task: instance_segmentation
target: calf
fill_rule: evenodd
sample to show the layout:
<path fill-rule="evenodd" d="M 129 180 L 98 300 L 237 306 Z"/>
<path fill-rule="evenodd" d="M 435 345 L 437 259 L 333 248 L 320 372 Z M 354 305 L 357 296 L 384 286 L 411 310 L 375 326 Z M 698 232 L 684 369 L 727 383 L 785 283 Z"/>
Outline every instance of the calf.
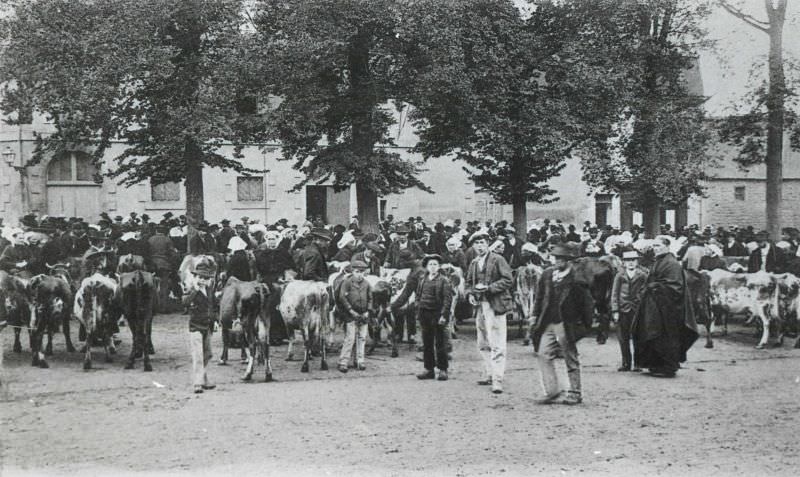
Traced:
<path fill-rule="evenodd" d="M 398 348 L 397 344 L 398 340 L 394 331 L 395 325 L 394 318 L 390 306 L 391 300 L 394 294 L 390 283 L 384 279 L 373 275 L 366 275 L 365 278 L 369 284 L 372 290 L 372 301 L 373 309 L 369 311 L 372 318 L 369 324 L 371 329 L 372 343 L 366 354 L 373 353 L 379 339 L 382 330 L 386 329 L 388 339 L 390 340 L 391 352 L 391 357 L 395 358 L 399 356 Z"/>
<path fill-rule="evenodd" d="M 106 362 L 112 362 L 111 355 L 116 353 L 112 339 L 114 317 L 112 316 L 113 300 L 116 293 L 117 284 L 114 280 L 99 273 L 95 274 L 83 280 L 76 296 L 73 312 L 77 318 L 86 329 L 87 336 L 83 369 L 87 370 L 91 369 L 91 348 L 96 334 L 101 337 L 106 356 Z"/>
<path fill-rule="evenodd" d="M 118 274 L 119 285 L 116 289 L 114 299 L 121 308 L 132 334 L 132 348 L 125 369 L 133 369 L 135 364 L 135 358 L 141 354 L 143 358 L 144 372 L 152 371 L 149 355 L 152 348 L 151 335 L 153 314 L 156 307 L 158 294 L 155 274 L 136 269 Z"/>
<path fill-rule="evenodd" d="M 257 281 L 242 282 L 234 277 L 229 277 L 220 301 L 220 321 L 227 322 L 238 321 L 241 325 L 245 343 L 243 347 L 247 362 L 245 373 L 242 378 L 243 381 L 251 381 L 253 373 L 256 355 L 260 354 L 263 358 L 266 366 L 265 375 L 265 382 L 271 382 L 273 379 L 269 348 L 270 317 L 269 312 L 269 287 Z M 224 343 L 223 357 L 227 359 L 227 345 Z"/>
<path fill-rule="evenodd" d="M 580 258 L 574 262 L 573 267 L 576 281 L 586 284 L 589 288 L 594 302 L 599 328 L 597 339 L 598 344 L 606 343 L 610 322 L 610 303 L 614 277 L 621 268 L 621 261 L 618 257 L 611 255 L 601 257 L 586 257 Z"/>
<path fill-rule="evenodd" d="M 22 328 L 28 328 L 30 324 L 30 319 L 33 313 L 33 304 L 29 293 L 28 284 L 26 280 L 19 278 L 4 271 L 0 271 L 0 323 L 14 328 L 14 339 L 13 352 L 18 353 L 22 353 L 22 348 L 20 340 L 20 336 Z M 32 334 L 28 331 L 29 340 L 32 344 Z"/>
<path fill-rule="evenodd" d="M 280 302 L 279 310 L 286 324 L 289 337 L 289 343 L 287 353 L 287 360 L 291 360 L 293 353 L 294 330 L 301 331 L 305 345 L 304 359 L 301 372 L 309 372 L 309 362 L 313 345 L 319 344 L 321 348 L 321 370 L 327 370 L 325 334 L 332 326 L 329 314 L 330 300 L 327 283 L 323 282 L 303 281 L 294 280 L 287 283 L 283 291 Z"/>
<path fill-rule="evenodd" d="M 441 272 L 448 280 L 452 287 L 452 294 L 453 298 L 451 302 L 449 329 L 450 336 L 453 340 L 457 338 L 456 331 L 456 310 L 459 305 L 467 302 L 464 273 L 460 267 L 449 264 L 442 264 L 440 268 Z"/>
<path fill-rule="evenodd" d="M 68 282 L 59 277 L 44 275 L 37 275 L 31 279 L 29 285 L 33 298 L 33 310 L 30 321 L 32 360 L 32 365 L 44 368 L 49 367 L 43 356 L 52 354 L 52 335 L 58 331 L 60 324 L 64 332 L 68 351 L 74 351 L 69 334 L 69 311 L 73 301 L 73 296 Z M 48 344 L 44 354 L 41 349 L 44 334 L 48 334 Z"/>
<path fill-rule="evenodd" d="M 778 275 L 774 275 L 779 288 L 779 314 L 781 325 L 779 335 L 778 342 L 782 343 L 783 337 L 787 328 L 793 328 L 797 333 L 798 329 L 798 319 L 800 316 L 800 278 L 790 273 L 785 273 Z M 795 341 L 795 348 L 800 348 L 800 338 Z"/>
<path fill-rule="evenodd" d="M 705 348 L 713 348 L 712 334 L 711 330 L 714 320 L 711 311 L 710 297 L 711 283 L 709 276 L 701 272 L 694 270 L 685 270 L 687 300 L 694 310 L 697 322 L 705 325 L 707 331 Z"/>
<path fill-rule="evenodd" d="M 755 348 L 762 349 L 768 344 L 770 323 L 774 320 L 778 323 L 779 297 L 779 290 L 775 277 L 765 272 L 759 272 L 751 274 L 738 274 L 720 269 L 710 271 L 702 271 L 710 278 L 710 304 L 712 315 L 716 318 L 721 318 L 725 330 L 727 330 L 727 319 L 730 314 L 744 314 L 748 316 L 748 323 L 757 317 L 760 321 L 763 327 L 761 340 Z"/>

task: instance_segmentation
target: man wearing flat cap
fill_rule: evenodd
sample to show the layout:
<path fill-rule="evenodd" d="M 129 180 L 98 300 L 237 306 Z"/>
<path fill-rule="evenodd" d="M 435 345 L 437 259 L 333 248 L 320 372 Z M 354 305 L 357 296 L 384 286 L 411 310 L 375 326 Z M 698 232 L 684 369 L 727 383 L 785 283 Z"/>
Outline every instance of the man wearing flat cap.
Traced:
<path fill-rule="evenodd" d="M 582 395 L 580 365 L 576 343 L 590 328 L 592 323 L 594 304 L 587 286 L 576 279 L 572 263 L 580 255 L 579 244 L 569 242 L 554 246 L 550 254 L 555 258 L 555 266 L 544 271 L 539 281 L 533 310 L 534 322 L 531 326 L 531 334 L 535 351 L 537 352 L 544 396 L 538 403 L 543 404 L 558 403 L 570 405 L 582 403 Z M 566 366 L 569 390 L 560 389 L 554 363 L 556 358 L 564 358 Z"/>
<path fill-rule="evenodd" d="M 398 238 L 389 246 L 383 267 L 390 268 L 409 268 L 407 262 L 401 259 L 401 253 L 407 250 L 410 254 L 412 260 L 421 259 L 424 254 L 422 250 L 417 243 L 409 240 L 409 228 L 402 224 L 396 227 L 395 232 Z"/>
<path fill-rule="evenodd" d="M 356 349 L 356 369 L 365 370 L 365 344 L 367 335 L 370 311 L 372 307 L 372 290 L 370 284 L 364 277 L 367 264 L 359 260 L 353 260 L 350 264 L 353 273 L 343 280 L 336 301 L 342 309 L 340 317 L 345 324 L 345 336 L 340 355 L 338 369 L 346 374 L 354 345 Z"/>
<path fill-rule="evenodd" d="M 511 291 L 513 281 L 512 272 L 504 257 L 489 251 L 489 235 L 479 230 L 469 240 L 477 255 L 470 263 L 465 284 L 467 288 L 469 302 L 476 309 L 477 344 L 483 363 L 482 375 L 478 385 L 491 385 L 492 392 L 496 394 L 502 393 L 506 356 L 506 314 L 513 309 Z"/>

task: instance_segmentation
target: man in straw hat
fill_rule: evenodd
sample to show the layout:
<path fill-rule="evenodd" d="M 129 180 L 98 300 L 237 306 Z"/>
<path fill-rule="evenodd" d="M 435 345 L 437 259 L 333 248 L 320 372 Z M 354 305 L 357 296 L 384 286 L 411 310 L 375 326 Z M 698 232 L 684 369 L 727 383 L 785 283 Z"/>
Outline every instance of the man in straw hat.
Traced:
<path fill-rule="evenodd" d="M 555 266 L 544 271 L 538 285 L 533 314 L 536 321 L 531 325 L 531 333 L 535 351 L 537 351 L 542 384 L 545 396 L 537 402 L 543 404 L 559 403 L 570 405 L 582 403 L 582 393 L 579 356 L 576 343 L 590 329 L 592 322 L 594 304 L 587 286 L 576 280 L 572 263 L 580 254 L 579 245 L 574 243 L 556 244 L 551 253 L 555 260 Z M 565 361 L 569 386 L 568 390 L 561 390 L 553 361 L 562 357 Z"/>
<path fill-rule="evenodd" d="M 499 394 L 503 392 L 503 382 L 505 367 L 506 345 L 506 314 L 513 308 L 510 290 L 513 283 L 512 271 L 504 258 L 500 255 L 489 251 L 489 235 L 483 231 L 479 231 L 471 236 L 470 241 L 477 255 L 470 263 L 466 280 L 466 284 L 469 302 L 476 310 L 477 343 L 483 362 L 483 372 L 478 384 L 492 386 L 492 393 Z"/>
<path fill-rule="evenodd" d="M 200 263 L 193 272 L 195 280 L 191 281 L 189 290 L 183 299 L 183 303 L 189 310 L 189 337 L 192 362 L 192 380 L 195 393 L 201 393 L 205 390 L 215 389 L 215 385 L 209 383 L 207 372 L 208 363 L 212 356 L 211 347 L 211 336 L 215 322 L 214 303 L 214 295 L 211 289 L 211 283 L 214 276 L 214 270 L 205 263 Z"/>
<path fill-rule="evenodd" d="M 644 292 L 647 274 L 638 264 L 639 255 L 636 251 L 623 251 L 623 258 L 624 270 L 617 273 L 613 283 L 611 301 L 612 316 L 617 325 L 618 338 L 621 350 L 622 362 L 618 370 L 619 372 L 631 371 L 632 362 L 631 345 L 631 326 Z M 642 370 L 633 362 L 633 371 L 638 372 Z"/>

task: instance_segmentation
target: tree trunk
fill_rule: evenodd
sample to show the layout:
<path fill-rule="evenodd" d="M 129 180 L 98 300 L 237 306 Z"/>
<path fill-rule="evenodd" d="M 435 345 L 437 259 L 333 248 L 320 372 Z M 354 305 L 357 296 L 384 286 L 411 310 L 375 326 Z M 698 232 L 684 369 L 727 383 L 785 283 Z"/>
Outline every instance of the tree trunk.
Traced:
<path fill-rule="evenodd" d="M 185 183 L 186 203 L 186 213 L 187 221 L 189 225 L 187 238 L 188 244 L 192 243 L 192 237 L 197 233 L 196 229 L 204 219 L 204 198 L 203 175 L 203 167 L 199 160 L 199 150 L 193 145 L 187 145 L 186 150 L 186 158 L 187 167 Z M 189 249 L 188 252 L 193 254 L 194 250 Z"/>
<path fill-rule="evenodd" d="M 643 218 L 643 225 L 646 238 L 651 239 L 660 234 L 660 203 L 656 200 L 645 205 L 642 210 Z"/>
<path fill-rule="evenodd" d="M 766 7 L 770 22 L 768 32 L 770 39 L 769 64 L 769 88 L 766 102 L 768 113 L 766 167 L 766 207 L 767 229 L 771 239 L 777 240 L 781 235 L 782 184 L 783 180 L 782 167 L 785 80 L 784 76 L 782 52 L 782 36 L 786 4 L 785 0 L 779 1 L 774 9 L 771 0 L 766 0 Z"/>
<path fill-rule="evenodd" d="M 513 211 L 513 224 L 516 231 L 516 237 L 522 241 L 526 240 L 527 230 L 527 198 L 523 195 L 519 195 L 514 197 L 512 205 Z"/>
<path fill-rule="evenodd" d="M 370 232 L 375 233 L 379 233 L 379 221 L 378 198 L 377 193 L 361 183 L 356 183 L 356 193 L 359 227 L 366 233 Z"/>

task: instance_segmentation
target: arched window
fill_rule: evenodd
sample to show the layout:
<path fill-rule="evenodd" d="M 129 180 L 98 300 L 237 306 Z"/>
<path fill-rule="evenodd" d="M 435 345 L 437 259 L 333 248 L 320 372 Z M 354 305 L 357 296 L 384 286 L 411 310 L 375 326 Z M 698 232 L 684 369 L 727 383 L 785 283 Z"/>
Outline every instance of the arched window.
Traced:
<path fill-rule="evenodd" d="M 65 152 L 53 158 L 48 166 L 47 179 L 47 184 L 60 185 L 98 185 L 95 181 L 95 176 L 99 171 L 97 167 L 93 164 L 89 155 L 83 152 Z"/>

